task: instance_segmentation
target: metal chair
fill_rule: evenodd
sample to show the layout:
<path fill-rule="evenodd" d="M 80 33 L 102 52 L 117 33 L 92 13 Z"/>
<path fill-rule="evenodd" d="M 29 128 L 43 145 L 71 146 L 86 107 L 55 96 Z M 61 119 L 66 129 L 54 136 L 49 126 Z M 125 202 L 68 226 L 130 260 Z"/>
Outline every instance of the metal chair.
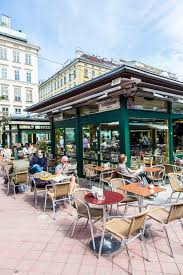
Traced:
<path fill-rule="evenodd" d="M 76 208 L 77 212 L 77 216 L 74 222 L 74 225 L 71 234 L 71 238 L 73 237 L 77 222 L 80 218 L 84 218 L 87 219 L 86 225 L 86 227 L 89 222 L 91 234 L 93 244 L 93 248 L 95 249 L 95 245 L 93 229 L 93 223 L 97 221 L 103 217 L 103 209 L 101 208 L 92 208 L 85 202 L 84 197 L 88 192 L 92 192 L 91 191 L 90 189 L 83 188 L 79 188 L 81 189 L 77 189 L 73 194 L 74 200 L 74 207 Z M 91 221 L 94 220 L 94 222 Z"/>
<path fill-rule="evenodd" d="M 172 191 L 171 195 L 169 199 L 169 204 L 171 201 L 174 193 L 179 193 L 176 201 L 177 203 L 180 197 L 181 193 L 183 193 L 183 186 L 179 178 L 180 176 L 180 174 L 178 173 L 169 173 L 168 176 L 171 188 L 172 188 Z"/>
<path fill-rule="evenodd" d="M 149 210 L 148 217 L 162 224 L 164 232 L 165 232 L 168 244 L 171 252 L 171 256 L 173 257 L 173 252 L 168 233 L 167 229 L 170 227 L 172 228 L 174 226 L 181 223 L 181 224 L 183 228 L 183 221 L 182 223 L 183 213 L 183 203 L 179 204 L 166 205 L 171 207 L 169 208 L 171 209 L 167 210 L 164 208 L 157 208 L 150 211 Z M 178 219 L 179 221 L 179 222 L 175 224 L 172 224 L 171 222 Z"/>
<path fill-rule="evenodd" d="M 128 261 L 131 273 L 133 274 L 132 260 L 131 259 L 129 252 L 128 245 L 135 240 L 140 237 L 140 238 L 143 242 L 146 253 L 147 260 L 150 261 L 149 256 L 149 255 L 144 237 L 145 224 L 146 218 L 148 211 L 146 211 L 142 213 L 137 215 L 126 218 L 122 217 L 122 218 L 118 216 L 114 218 L 110 217 L 108 217 L 113 219 L 109 220 L 106 224 L 106 230 L 112 234 L 113 234 L 119 238 L 124 245 L 128 257 Z"/>
<path fill-rule="evenodd" d="M 7 190 L 7 194 L 8 196 L 10 191 L 10 187 L 12 184 L 14 191 L 14 195 L 16 199 L 16 190 L 15 188 L 20 186 L 24 186 L 28 187 L 29 179 L 28 171 L 24 171 L 22 172 L 18 172 L 14 174 L 8 174 L 7 177 L 8 175 Z"/>
<path fill-rule="evenodd" d="M 159 172 L 155 172 L 151 173 L 152 174 L 147 177 L 150 179 L 151 179 L 154 185 L 158 185 L 159 186 L 163 184 L 165 187 L 165 167 L 162 165 L 154 165 L 156 166 L 151 166 L 153 167 L 160 168 L 160 171 Z"/>
<path fill-rule="evenodd" d="M 84 166 L 84 172 L 87 180 L 88 179 L 89 181 L 89 185 L 91 189 L 92 186 L 92 180 L 96 181 L 94 180 L 99 179 L 99 175 L 98 174 L 93 168 L 93 164 L 87 164 L 85 165 Z"/>
<path fill-rule="evenodd" d="M 71 205 L 71 204 L 69 192 L 69 188 L 70 182 L 61 182 L 63 183 L 58 183 L 53 185 L 49 184 L 46 186 L 45 201 L 44 207 L 44 211 L 46 210 L 48 195 L 51 198 L 52 202 L 53 211 L 54 215 L 54 219 L 56 219 L 55 216 L 56 212 L 55 207 L 57 202 L 63 201 L 67 200 L 69 202 L 71 214 L 72 216 Z"/>
<path fill-rule="evenodd" d="M 115 179 L 111 179 L 110 183 L 111 191 L 117 192 L 123 195 L 124 197 L 120 204 L 118 202 L 117 207 L 117 214 L 119 214 L 119 206 L 125 206 L 124 214 L 125 216 L 128 206 L 129 205 L 127 204 L 136 202 L 139 200 L 135 197 L 131 197 L 127 195 L 125 191 L 120 188 L 120 186 L 132 183 L 127 180 L 120 178 L 113 178 Z"/>
<path fill-rule="evenodd" d="M 51 173 L 49 173 L 44 171 L 42 172 L 33 174 L 31 178 L 32 182 L 32 190 L 34 193 L 34 203 L 36 208 L 37 206 L 37 192 L 46 192 L 46 185 L 50 184 L 49 179 L 47 182 L 45 179 L 45 185 L 42 187 L 37 187 L 37 184 L 40 184 L 38 183 L 37 182 L 37 178 L 38 180 L 42 178 L 45 178 L 51 176 Z"/>

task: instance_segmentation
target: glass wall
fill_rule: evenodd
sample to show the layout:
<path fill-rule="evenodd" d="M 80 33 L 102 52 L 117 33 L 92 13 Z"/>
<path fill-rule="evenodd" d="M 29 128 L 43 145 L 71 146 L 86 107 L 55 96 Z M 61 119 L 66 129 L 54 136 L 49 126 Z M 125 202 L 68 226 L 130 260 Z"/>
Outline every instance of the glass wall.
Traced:
<path fill-rule="evenodd" d="M 104 160 L 114 162 L 118 162 L 118 157 L 120 152 L 119 135 L 119 122 L 113 122 L 109 123 L 104 123 L 100 124 L 100 150 L 101 160 Z"/>
<path fill-rule="evenodd" d="M 63 155 L 65 154 L 70 157 L 76 157 L 76 129 L 74 128 L 57 128 L 55 132 L 56 144 L 56 155 Z"/>
<path fill-rule="evenodd" d="M 82 129 L 83 143 L 83 158 L 95 159 L 98 160 L 98 130 L 97 125 L 93 124 L 89 124 L 91 125 L 84 125 Z"/>
<path fill-rule="evenodd" d="M 173 124 L 173 142 L 174 152 L 175 156 L 179 157 L 180 153 L 183 157 L 183 120 L 175 120 Z"/>
<path fill-rule="evenodd" d="M 135 96 L 130 98 L 129 97 L 127 104 L 128 109 L 146 110 L 162 112 L 167 112 L 167 101 L 160 100 L 152 98 L 148 98 Z"/>
<path fill-rule="evenodd" d="M 154 164 L 163 163 L 168 161 L 168 125 L 166 120 L 141 119 L 135 119 L 130 119 L 129 127 L 130 129 L 130 143 L 131 163 L 135 162 L 134 166 L 137 166 L 142 163 L 149 164 L 149 165 Z"/>

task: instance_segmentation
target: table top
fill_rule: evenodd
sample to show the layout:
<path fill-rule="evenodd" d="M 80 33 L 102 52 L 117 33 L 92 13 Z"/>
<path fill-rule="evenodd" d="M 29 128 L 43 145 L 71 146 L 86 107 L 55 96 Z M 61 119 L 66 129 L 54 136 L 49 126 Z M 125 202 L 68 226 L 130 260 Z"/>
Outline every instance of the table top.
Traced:
<path fill-rule="evenodd" d="M 139 183 L 130 183 L 132 184 L 124 185 L 120 185 L 119 188 L 125 191 L 138 195 L 138 196 L 147 197 L 152 196 L 150 195 L 154 194 L 164 191 L 164 188 L 162 188 L 155 186 L 153 189 L 146 187 L 139 186 Z"/>
<path fill-rule="evenodd" d="M 104 172 L 116 170 L 115 168 L 109 167 L 98 166 L 94 166 L 90 169 L 97 171 L 98 172 Z"/>
<path fill-rule="evenodd" d="M 144 167 L 143 170 L 145 172 L 160 172 L 162 169 L 159 167 Z"/>
<path fill-rule="evenodd" d="M 104 198 L 104 200 L 100 200 L 94 197 L 92 193 L 87 193 L 84 198 L 87 203 L 98 205 L 109 205 L 118 203 L 122 201 L 124 197 L 123 195 L 117 192 L 109 191 L 104 191 L 105 200 Z"/>

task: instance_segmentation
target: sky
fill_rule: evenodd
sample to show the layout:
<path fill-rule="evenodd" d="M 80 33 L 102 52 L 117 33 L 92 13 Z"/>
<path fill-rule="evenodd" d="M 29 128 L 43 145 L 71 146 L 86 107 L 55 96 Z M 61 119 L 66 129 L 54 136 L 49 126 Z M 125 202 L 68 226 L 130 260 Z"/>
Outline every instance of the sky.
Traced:
<path fill-rule="evenodd" d="M 103 57 L 128 60 L 136 60 L 177 74 L 180 79 L 183 80 L 183 0 L 96 0 L 33 0 L 29 1 L 21 0 L 0 0 L 0 12 L 11 17 L 11 27 L 18 30 L 20 29 L 27 34 L 28 41 L 40 47 L 39 56 L 57 63 L 47 61 L 39 58 L 39 80 L 45 80 L 58 70 L 61 69 L 65 62 L 75 57 L 75 51 L 78 47 L 86 53 Z"/>

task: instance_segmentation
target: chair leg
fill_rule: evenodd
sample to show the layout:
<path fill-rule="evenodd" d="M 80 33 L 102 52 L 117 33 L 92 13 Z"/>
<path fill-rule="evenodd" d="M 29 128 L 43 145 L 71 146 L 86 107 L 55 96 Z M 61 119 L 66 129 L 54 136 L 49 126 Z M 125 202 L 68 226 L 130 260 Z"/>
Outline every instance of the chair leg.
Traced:
<path fill-rule="evenodd" d="M 80 217 L 77 217 L 74 222 L 74 224 L 71 234 L 71 239 L 73 237 L 76 226 L 77 222 L 79 218 Z"/>
<path fill-rule="evenodd" d="M 37 207 L 37 194 L 35 186 L 34 188 L 34 202 L 36 209 Z"/>
<path fill-rule="evenodd" d="M 93 248 L 95 251 L 96 248 L 94 239 L 93 226 L 91 219 L 88 219 L 89 221 L 90 226 L 91 234 L 93 244 Z"/>
<path fill-rule="evenodd" d="M 53 212 L 54 218 L 56 221 L 56 213 L 55 206 L 55 202 L 52 198 L 52 202 Z"/>
<path fill-rule="evenodd" d="M 73 215 L 72 212 L 72 207 L 71 203 L 70 196 L 68 198 L 70 210 L 71 217 Z"/>
<path fill-rule="evenodd" d="M 125 216 L 128 208 L 128 204 L 126 202 L 124 212 L 124 216 Z"/>
<path fill-rule="evenodd" d="M 180 197 L 181 193 L 180 191 L 179 194 L 177 198 L 176 203 L 177 203 Z"/>
<path fill-rule="evenodd" d="M 15 185 L 13 185 L 14 191 L 14 196 L 16 200 L 16 194 Z"/>
<path fill-rule="evenodd" d="M 89 219 L 87 219 L 86 223 L 84 228 L 86 229 L 87 225 L 88 225 Z"/>
<path fill-rule="evenodd" d="M 167 241 L 171 252 L 171 257 L 175 257 L 173 255 L 173 252 L 170 241 L 168 234 L 168 232 L 166 226 L 163 226 L 163 228 L 165 232 Z"/>
<path fill-rule="evenodd" d="M 171 202 L 174 192 L 173 190 L 169 199 L 169 204 Z"/>
<path fill-rule="evenodd" d="M 143 243 L 146 255 L 146 260 L 150 262 L 151 261 L 149 255 L 149 253 L 147 247 L 146 241 L 144 235 L 144 229 L 141 234 L 141 238 Z"/>
<path fill-rule="evenodd" d="M 8 180 L 7 187 L 7 197 L 9 194 L 10 188 L 10 184 Z"/>
<path fill-rule="evenodd" d="M 133 271 L 132 264 L 129 252 L 127 243 L 125 241 L 125 244 L 124 244 L 126 252 L 128 257 L 128 261 L 130 268 L 131 274 L 133 275 Z"/>
<path fill-rule="evenodd" d="M 47 201 L 47 193 L 46 191 L 45 197 L 44 208 L 44 213 L 46 211 Z"/>

